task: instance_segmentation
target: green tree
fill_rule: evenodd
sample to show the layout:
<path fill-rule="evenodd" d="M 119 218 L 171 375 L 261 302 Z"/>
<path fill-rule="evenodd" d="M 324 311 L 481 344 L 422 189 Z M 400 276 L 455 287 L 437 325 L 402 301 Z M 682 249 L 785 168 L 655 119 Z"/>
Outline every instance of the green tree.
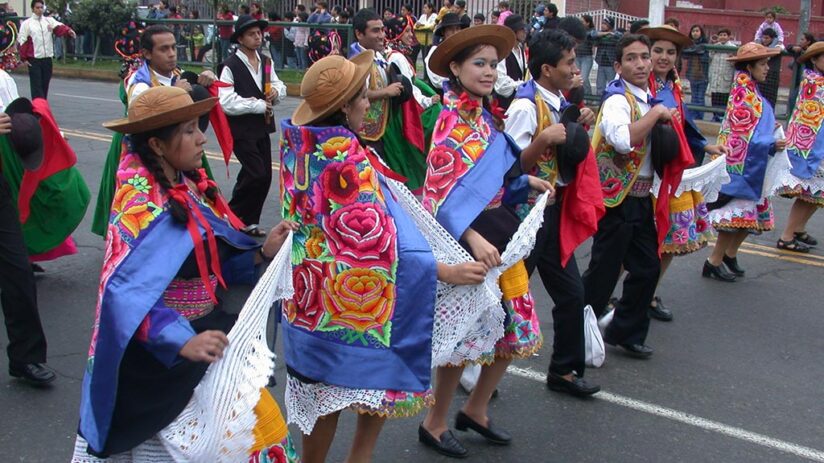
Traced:
<path fill-rule="evenodd" d="M 118 33 L 133 16 L 137 7 L 133 1 L 111 0 L 81 0 L 73 10 L 72 22 L 82 29 L 93 33 L 96 37 L 92 63 L 94 66 L 100 48 L 102 36 L 116 37 Z"/>

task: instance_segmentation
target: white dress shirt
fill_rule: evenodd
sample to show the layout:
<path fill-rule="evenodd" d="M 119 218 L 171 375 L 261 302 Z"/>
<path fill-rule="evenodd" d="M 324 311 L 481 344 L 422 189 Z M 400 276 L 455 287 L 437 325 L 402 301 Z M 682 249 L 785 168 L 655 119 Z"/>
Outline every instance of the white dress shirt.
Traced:
<path fill-rule="evenodd" d="M 506 113 L 507 117 L 505 121 L 505 132 L 512 137 L 521 150 L 526 149 L 531 143 L 535 134 L 538 129 L 537 112 L 537 108 L 536 104 L 526 98 L 518 98 L 512 102 Z M 536 82 L 535 84 L 538 94 L 548 105 L 551 111 L 551 119 L 553 124 L 560 123 L 560 108 L 565 100 L 561 94 L 556 94 L 543 87 Z M 558 186 L 564 186 L 565 184 L 559 176 L 556 181 Z"/>
<path fill-rule="evenodd" d="M 234 89 L 234 77 L 229 66 L 224 66 L 219 80 L 232 86 L 219 88 L 219 100 L 223 110 L 228 116 L 234 116 L 246 114 L 264 114 L 266 111 L 266 100 L 253 97 L 242 97 L 237 94 Z M 258 65 L 254 68 L 245 54 L 239 50 L 236 55 L 246 66 L 258 88 L 263 91 L 262 85 L 263 59 L 258 51 Z M 284 83 L 280 80 L 275 71 L 273 66 L 271 66 L 270 77 L 271 86 L 278 94 L 275 103 L 282 101 L 286 95 L 286 88 Z"/>
<path fill-rule="evenodd" d="M 497 94 L 505 97 L 509 97 L 513 95 L 518 86 L 519 86 L 525 81 L 512 79 L 507 73 L 506 59 L 499 61 L 497 68 L 498 77 L 493 88 Z M 512 50 L 512 53 L 515 57 L 519 67 L 523 71 L 523 75 L 526 76 L 526 54 L 523 45 L 519 44 Z"/>
<path fill-rule="evenodd" d="M 128 102 L 130 103 L 139 95 L 151 88 L 149 85 L 143 82 L 134 83 L 136 72 L 127 80 L 126 87 L 128 98 Z M 173 86 L 173 76 L 167 77 L 155 72 L 150 66 L 149 69 L 158 83 L 163 86 Z"/>
<path fill-rule="evenodd" d="M 31 36 L 34 49 L 34 57 L 39 59 L 42 58 L 54 58 L 53 34 L 53 30 L 64 24 L 51 17 L 33 15 L 21 24 L 18 36 L 18 44 L 23 45 Z"/>
<path fill-rule="evenodd" d="M 424 60 L 426 76 L 430 79 L 429 80 L 435 88 L 438 91 L 442 90 L 444 82 L 448 82 L 448 78 L 439 75 L 435 73 L 430 69 L 429 65 L 429 61 L 433 53 L 437 47 L 436 45 L 431 46 L 427 55 Z"/>
<path fill-rule="evenodd" d="M 430 28 L 435 26 L 435 23 L 437 18 L 437 14 L 433 12 L 429 15 L 422 14 L 417 20 L 416 25 L 421 25 L 421 26 Z"/>
<path fill-rule="evenodd" d="M 388 54 L 388 63 L 397 65 L 400 71 L 412 84 L 413 95 L 418 104 L 425 109 L 432 105 L 432 98 L 424 96 L 419 88 L 414 85 L 415 72 L 408 60 L 402 53 L 397 52 Z"/>
<path fill-rule="evenodd" d="M 13 101 L 19 97 L 18 90 L 15 82 L 11 76 L 4 70 L 0 70 L 0 112 L 4 112 L 6 107 Z"/>
<path fill-rule="evenodd" d="M 614 147 L 615 151 L 621 154 L 626 154 L 632 151 L 629 125 L 634 122 L 632 118 L 632 109 L 624 95 L 613 95 L 605 100 L 601 109 L 602 113 L 600 128 L 608 144 Z M 623 80 L 623 84 L 637 100 L 640 116 L 643 117 L 651 108 L 647 101 L 652 96 L 648 90 L 644 90 Z M 649 137 L 647 137 L 646 146 L 646 154 L 639 170 L 639 175 L 643 177 L 653 177 L 653 171 L 650 156 L 650 148 Z"/>

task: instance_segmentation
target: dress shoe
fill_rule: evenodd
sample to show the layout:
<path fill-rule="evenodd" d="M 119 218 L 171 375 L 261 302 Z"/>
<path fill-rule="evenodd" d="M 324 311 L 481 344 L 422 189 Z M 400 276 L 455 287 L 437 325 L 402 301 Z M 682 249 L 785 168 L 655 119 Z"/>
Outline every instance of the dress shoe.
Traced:
<path fill-rule="evenodd" d="M 504 430 L 495 427 L 490 419 L 488 422 L 487 427 L 482 426 L 460 410 L 455 418 L 455 427 L 457 430 L 464 431 L 471 429 L 475 431 L 485 438 L 489 442 L 498 445 L 509 445 L 512 439 L 510 434 Z"/>
<path fill-rule="evenodd" d="M 468 455 L 468 451 L 454 436 L 449 429 L 440 435 L 440 441 L 431 435 L 421 424 L 419 427 L 419 441 L 443 455 L 454 458 L 466 458 Z"/>
<path fill-rule="evenodd" d="M 583 398 L 588 397 L 600 391 L 600 386 L 596 385 L 590 385 L 587 381 L 573 373 L 573 380 L 567 380 L 561 375 L 549 371 L 547 378 L 547 387 L 552 391 L 568 393 L 576 397 Z"/>
<path fill-rule="evenodd" d="M 733 274 L 737 277 L 741 277 L 745 276 L 745 270 L 738 265 L 737 257 L 731 257 L 724 255 L 723 262 L 730 271 Z"/>
<path fill-rule="evenodd" d="M 639 359 L 646 359 L 650 358 L 653 354 L 653 349 L 647 345 L 641 344 L 631 344 L 627 343 L 621 344 L 612 343 L 605 338 L 604 341 L 608 345 L 620 347 L 627 356 Z"/>
<path fill-rule="evenodd" d="M 45 269 L 43 267 L 36 263 L 32 263 L 31 266 L 33 272 L 36 273 L 45 273 Z"/>
<path fill-rule="evenodd" d="M 55 373 L 43 363 L 31 363 L 27 364 L 9 364 L 9 372 L 10 376 L 21 379 L 35 386 L 44 386 L 52 382 L 56 379 Z"/>
<path fill-rule="evenodd" d="M 654 298 L 656 305 L 650 305 L 648 309 L 648 315 L 652 318 L 657 320 L 662 321 L 668 322 L 673 320 L 673 313 L 663 305 L 660 297 L 656 296 Z"/>
<path fill-rule="evenodd" d="M 704 266 L 702 272 L 702 276 L 706 278 L 715 279 L 725 282 L 736 282 L 736 276 L 728 271 L 721 265 L 716 266 L 712 265 L 709 261 L 705 261 Z"/>

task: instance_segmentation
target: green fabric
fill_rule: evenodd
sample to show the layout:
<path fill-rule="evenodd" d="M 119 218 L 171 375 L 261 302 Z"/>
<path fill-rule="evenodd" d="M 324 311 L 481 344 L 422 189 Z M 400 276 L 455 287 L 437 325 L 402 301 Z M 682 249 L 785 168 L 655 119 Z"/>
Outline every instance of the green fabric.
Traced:
<path fill-rule="evenodd" d="M 29 255 L 41 254 L 55 248 L 64 242 L 82 221 L 90 200 L 89 190 L 79 171 L 73 166 L 42 180 L 30 201 L 30 213 L 26 223 L 22 224 L 24 238 Z M 0 157 L 2 157 L 2 172 L 11 186 L 13 202 L 17 203 L 19 190 L 24 172 L 24 168 L 6 136 L 0 136 Z"/>
<path fill-rule="evenodd" d="M 427 151 L 430 149 L 431 143 L 431 137 L 437 120 L 443 106 L 439 103 L 431 106 L 423 111 L 422 116 L 422 123 L 425 139 L 425 147 Z M 415 78 L 414 84 L 421 92 L 426 97 L 430 97 L 437 94 L 431 86 L 424 81 L 418 78 Z M 425 157 L 429 153 L 425 153 Z"/>
<path fill-rule="evenodd" d="M 425 179 L 426 169 L 425 156 L 412 144 L 407 141 L 403 135 L 403 127 L 402 112 L 398 110 L 390 110 L 390 115 L 387 122 L 387 126 L 383 138 L 383 149 L 382 158 L 392 170 L 407 178 L 406 186 L 413 191 L 422 187 Z"/>

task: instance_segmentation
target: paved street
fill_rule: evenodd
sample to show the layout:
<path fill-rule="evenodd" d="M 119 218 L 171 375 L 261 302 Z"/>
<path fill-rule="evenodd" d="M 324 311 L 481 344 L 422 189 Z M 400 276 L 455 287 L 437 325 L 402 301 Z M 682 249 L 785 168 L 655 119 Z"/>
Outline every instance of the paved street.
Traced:
<path fill-rule="evenodd" d="M 493 402 L 491 417 L 515 436 L 512 447 L 490 447 L 476 435 L 456 434 L 469 447 L 472 462 L 737 462 L 760 463 L 824 461 L 824 362 L 820 361 L 824 346 L 823 304 L 824 249 L 806 256 L 780 252 L 774 248 L 778 231 L 749 238 L 739 258 L 748 276 L 736 284 L 724 284 L 699 277 L 707 249 L 675 260 L 659 293 L 676 314 L 674 323 L 653 322 L 648 342 L 656 351 L 649 361 L 631 360 L 608 348 L 605 367 L 587 371 L 587 379 L 602 385 L 603 392 L 587 402 L 547 391 L 543 379 L 551 352 L 552 325 L 551 302 L 537 277 L 533 284 L 547 343 L 538 356 L 516 363 L 500 385 L 500 397 Z M 0 462 L 63 462 L 69 459 L 77 425 L 80 384 L 89 341 L 104 245 L 103 240 L 90 232 L 91 219 L 109 137 L 100 122 L 123 115 L 115 84 L 53 79 L 49 97 L 56 117 L 78 155 L 78 164 L 94 196 L 85 220 L 74 234 L 80 254 L 44 264 L 47 272 L 38 278 L 40 312 L 49 343 L 49 364 L 59 372 L 59 380 L 48 390 L 34 390 L 6 376 L 8 359 L 0 354 Z M 375 457 L 375 462 L 447 462 L 417 443 L 417 426 L 423 416 L 386 423 Z M 354 427 L 353 414 L 345 413 L 329 461 L 343 461 Z M 229 196 L 239 165 L 229 164 L 229 179 L 217 157 L 210 162 L 223 191 Z M 279 216 L 277 188 L 272 186 L 263 224 L 273 226 Z M 777 226 L 783 227 L 791 202 L 776 199 Z M 824 239 L 824 214 L 817 214 L 810 223 L 810 233 Z M 299 100 L 290 98 L 276 109 L 277 117 L 288 117 Z M 276 396 L 282 403 L 285 368 L 278 360 Z M 578 251 L 579 266 L 584 270 L 589 260 L 589 243 Z M 240 288 L 226 307 L 238 307 L 248 289 Z M 28 78 L 15 76 L 21 95 L 28 95 Z M 5 331 L 0 329 L 0 347 L 7 345 Z M 211 134 L 208 150 L 219 151 Z M 462 404 L 466 397 L 459 393 L 454 410 Z"/>

